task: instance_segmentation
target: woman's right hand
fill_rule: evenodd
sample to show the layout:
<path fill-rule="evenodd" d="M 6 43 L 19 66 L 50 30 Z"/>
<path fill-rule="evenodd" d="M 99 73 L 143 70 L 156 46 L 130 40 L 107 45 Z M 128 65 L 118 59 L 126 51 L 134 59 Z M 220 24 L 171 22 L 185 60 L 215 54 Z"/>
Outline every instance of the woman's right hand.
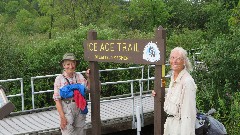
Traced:
<path fill-rule="evenodd" d="M 153 97 L 156 96 L 156 93 L 153 89 L 152 91 L 152 95 Z"/>
<path fill-rule="evenodd" d="M 59 119 L 61 119 L 60 122 L 61 122 L 60 126 L 63 131 L 65 129 L 67 124 L 67 120 L 65 116 L 64 116 Z"/>

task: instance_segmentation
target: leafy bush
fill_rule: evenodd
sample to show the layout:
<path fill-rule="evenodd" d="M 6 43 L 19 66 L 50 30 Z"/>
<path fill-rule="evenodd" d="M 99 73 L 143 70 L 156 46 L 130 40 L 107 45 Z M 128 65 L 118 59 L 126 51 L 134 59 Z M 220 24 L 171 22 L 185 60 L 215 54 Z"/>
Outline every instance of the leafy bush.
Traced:
<path fill-rule="evenodd" d="M 234 32 L 233 30 L 231 34 L 220 35 L 212 40 L 212 41 L 209 45 L 202 48 L 202 58 L 206 64 L 208 70 L 202 71 L 195 71 L 194 76 L 198 85 L 198 96 L 197 94 L 198 107 L 201 111 L 205 112 L 214 107 L 217 111 L 216 118 L 223 122 L 229 131 L 228 134 L 234 134 L 239 133 L 239 122 L 235 122 L 240 119 L 237 117 L 240 115 L 239 110 L 239 92 L 240 88 L 239 83 L 240 78 L 239 74 L 240 66 L 240 48 L 239 44 L 240 44 L 239 38 L 240 34 L 240 29 L 236 27 Z M 232 125 L 235 125 L 234 129 L 231 129 Z"/>
<path fill-rule="evenodd" d="M 11 42 L 12 46 L 7 46 L 8 43 L 1 44 L 2 52 L 7 51 L 7 53 L 2 55 L 2 71 L 6 70 L 5 74 L 2 74 L 2 78 L 17 78 L 22 77 L 24 80 L 25 108 L 27 109 L 31 109 L 32 95 L 30 78 L 32 77 L 45 75 L 60 74 L 62 69 L 58 62 L 62 59 L 63 54 L 67 52 L 71 52 L 75 54 L 77 58 L 81 60 L 81 64 L 77 67 L 77 71 L 82 71 L 86 70 L 89 66 L 88 62 L 84 60 L 83 56 L 84 54 L 83 41 L 86 40 L 87 34 L 89 30 L 93 29 L 98 32 L 97 38 L 102 40 L 115 39 L 127 39 L 130 37 L 139 37 L 144 38 L 149 37 L 149 34 L 139 32 L 123 34 L 121 35 L 119 31 L 115 29 L 106 28 L 102 28 L 92 25 L 87 26 L 82 26 L 75 30 L 69 32 L 61 33 L 54 33 L 54 39 L 42 40 L 36 40 L 32 42 L 23 42 L 27 44 L 20 45 L 12 43 Z M 141 70 L 133 70 L 131 71 L 123 71 L 117 74 L 114 72 L 101 73 L 101 82 L 110 82 L 120 80 L 128 80 L 137 78 L 141 78 Z M 123 94 L 130 93 L 129 85 L 112 85 L 105 87 L 102 91 L 102 96 L 110 96 L 118 94 Z M 45 94 L 35 94 L 35 104 L 36 108 L 50 106 L 54 105 L 52 98 L 52 93 Z M 34 80 L 34 85 L 35 91 L 48 90 L 54 89 L 53 88 L 54 77 L 46 80 L 38 79 Z M 137 66 L 132 64 L 106 63 L 99 63 L 100 69 L 105 69 L 122 67 Z M 138 83 L 134 84 L 138 92 Z M 10 65 L 14 68 L 9 69 Z M 6 40 L 1 40 L 3 42 Z M 12 40 L 7 40 L 8 42 Z"/>

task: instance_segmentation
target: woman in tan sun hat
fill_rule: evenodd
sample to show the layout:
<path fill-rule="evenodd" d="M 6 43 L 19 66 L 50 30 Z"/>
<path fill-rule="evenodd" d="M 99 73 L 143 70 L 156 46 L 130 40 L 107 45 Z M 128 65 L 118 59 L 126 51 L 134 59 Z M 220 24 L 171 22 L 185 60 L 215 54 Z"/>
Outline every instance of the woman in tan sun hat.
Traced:
<path fill-rule="evenodd" d="M 81 73 L 79 73 L 75 72 L 76 66 L 80 64 L 80 61 L 76 59 L 75 55 L 72 53 L 67 53 L 62 57 L 64 58 L 60 61 L 60 65 L 64 68 L 62 74 L 58 75 L 55 80 L 54 85 L 54 91 L 53 98 L 56 104 L 56 107 L 60 117 L 60 126 L 62 134 L 63 135 L 86 135 L 85 126 L 86 114 L 81 113 L 81 112 L 80 108 L 78 108 L 74 100 L 73 96 L 71 96 L 67 98 L 63 98 L 60 91 L 67 85 L 77 84 L 81 84 L 89 93 L 89 89 L 90 85 L 88 82 Z M 86 72 L 86 76 L 88 80 L 89 77 L 89 68 Z M 70 96 L 73 93 L 69 92 Z"/>

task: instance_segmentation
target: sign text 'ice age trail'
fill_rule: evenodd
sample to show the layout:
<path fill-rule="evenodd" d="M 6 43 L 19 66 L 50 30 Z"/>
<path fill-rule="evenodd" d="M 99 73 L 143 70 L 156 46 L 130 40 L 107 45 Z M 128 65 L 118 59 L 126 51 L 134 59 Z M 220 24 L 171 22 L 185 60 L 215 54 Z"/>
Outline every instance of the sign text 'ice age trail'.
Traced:
<path fill-rule="evenodd" d="M 159 65 L 164 64 L 162 59 L 161 61 L 161 56 L 163 59 L 163 53 L 160 53 L 164 51 L 163 45 L 163 41 L 161 40 L 88 40 L 84 42 L 84 54 L 85 60 L 91 61 L 108 62 L 125 63 L 146 64 L 154 64 Z"/>

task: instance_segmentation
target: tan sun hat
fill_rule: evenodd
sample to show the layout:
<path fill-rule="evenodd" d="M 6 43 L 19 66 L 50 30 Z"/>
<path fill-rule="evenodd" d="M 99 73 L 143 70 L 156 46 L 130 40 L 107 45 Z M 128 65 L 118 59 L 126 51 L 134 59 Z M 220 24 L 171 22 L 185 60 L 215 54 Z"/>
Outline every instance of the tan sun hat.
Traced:
<path fill-rule="evenodd" d="M 64 61 L 65 60 L 69 60 L 76 61 L 76 65 L 77 67 L 80 62 L 80 60 L 77 60 L 74 54 L 72 53 L 67 53 L 63 55 L 63 58 L 60 62 L 60 66 L 62 66 L 62 64 Z"/>

